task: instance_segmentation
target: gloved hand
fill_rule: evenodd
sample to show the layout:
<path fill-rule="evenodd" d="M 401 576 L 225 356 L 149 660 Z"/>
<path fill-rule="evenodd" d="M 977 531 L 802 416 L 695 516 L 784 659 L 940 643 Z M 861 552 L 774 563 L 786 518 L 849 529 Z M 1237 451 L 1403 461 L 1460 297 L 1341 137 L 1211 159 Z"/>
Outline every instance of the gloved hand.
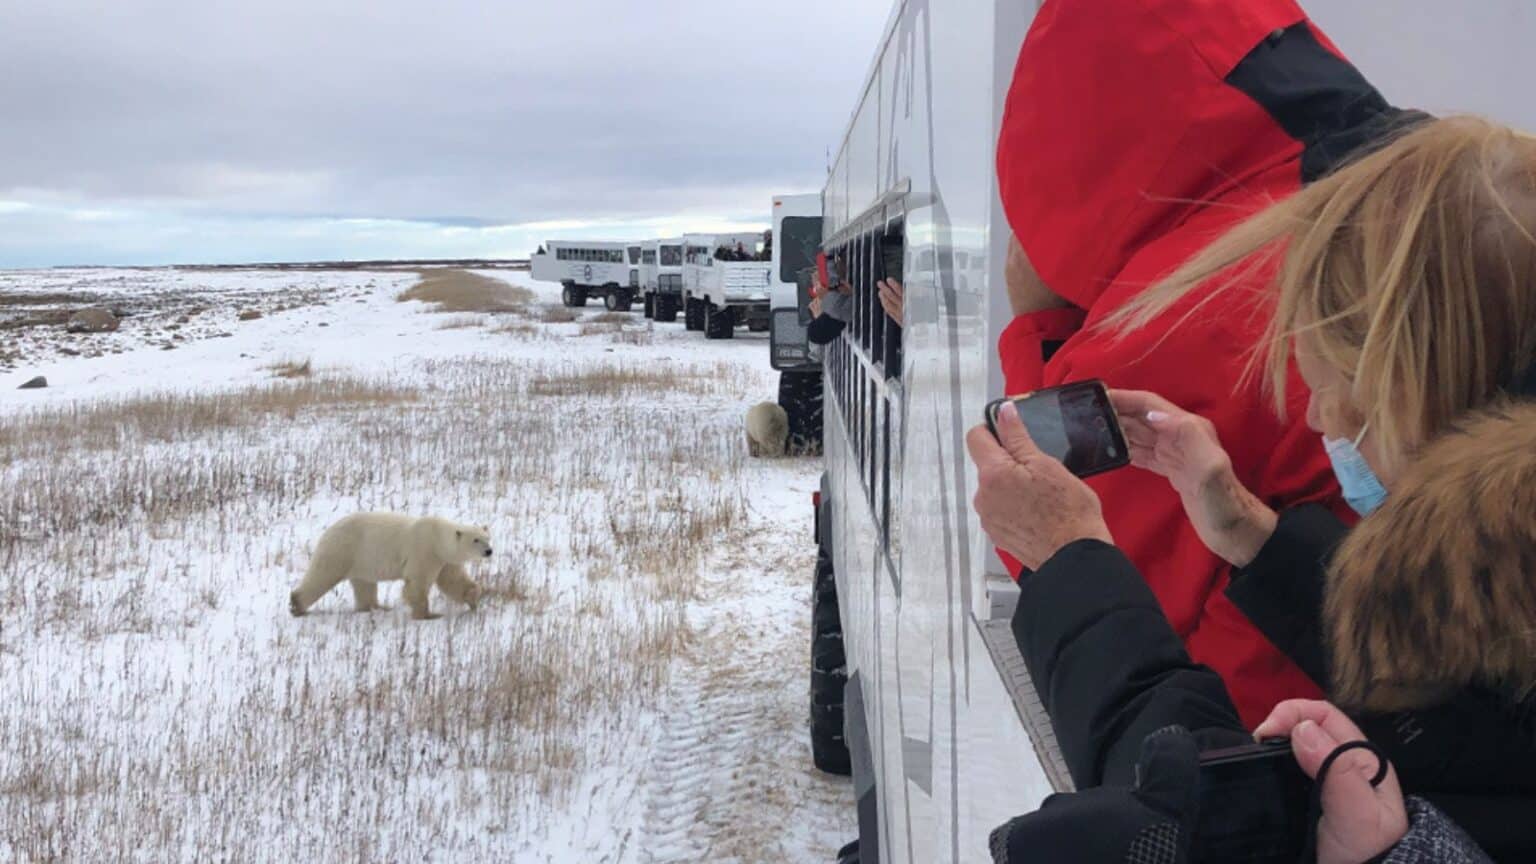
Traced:
<path fill-rule="evenodd" d="M 1037 812 L 1016 818 L 991 832 L 990 851 L 996 864 L 1039 862 L 1073 862 L 1077 864 L 1182 864 L 1187 861 L 1198 815 L 1199 749 L 1193 736 L 1183 728 L 1174 725 L 1146 737 L 1137 768 L 1137 788 L 1103 787 L 1048 797 Z"/>

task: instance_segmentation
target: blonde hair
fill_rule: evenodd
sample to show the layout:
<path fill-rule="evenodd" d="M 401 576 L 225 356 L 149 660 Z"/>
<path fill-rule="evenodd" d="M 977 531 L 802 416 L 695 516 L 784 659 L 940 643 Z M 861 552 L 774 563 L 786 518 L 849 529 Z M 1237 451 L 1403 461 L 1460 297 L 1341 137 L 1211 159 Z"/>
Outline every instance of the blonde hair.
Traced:
<path fill-rule="evenodd" d="M 1121 331 L 1142 327 L 1183 300 L 1199 299 L 1179 318 L 1180 324 L 1216 296 L 1254 282 L 1243 277 L 1280 265 L 1257 299 L 1270 316 L 1267 334 L 1255 352 L 1250 373 L 1263 361 L 1269 387 L 1282 414 L 1291 342 L 1302 335 L 1316 357 L 1347 380 L 1352 404 L 1394 469 L 1408 452 L 1444 431 L 1458 415 L 1485 403 L 1531 364 L 1536 347 L 1536 138 L 1479 118 L 1460 117 L 1430 121 L 1242 223 L 1105 322 Z"/>

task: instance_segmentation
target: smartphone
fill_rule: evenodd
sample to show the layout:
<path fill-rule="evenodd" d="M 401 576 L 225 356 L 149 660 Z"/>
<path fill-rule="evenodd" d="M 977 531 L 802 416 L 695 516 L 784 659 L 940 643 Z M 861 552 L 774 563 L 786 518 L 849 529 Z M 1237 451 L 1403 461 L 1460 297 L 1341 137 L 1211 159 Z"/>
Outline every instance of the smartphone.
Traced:
<path fill-rule="evenodd" d="M 991 431 L 996 434 L 997 411 L 1005 403 L 1011 401 L 1016 405 L 1020 417 L 1036 444 L 1046 453 L 1063 462 L 1072 473 L 1080 477 L 1088 477 L 1130 464 L 1129 448 L 1103 382 L 1096 379 L 1069 384 L 993 401 L 986 407 L 986 420 Z"/>
<path fill-rule="evenodd" d="M 1270 739 L 1258 743 L 1205 752 L 1200 755 L 1199 817 L 1191 849 L 1192 864 L 1225 864 L 1248 861 L 1252 864 L 1293 864 L 1301 858 L 1308 833 L 1308 819 L 1312 782 L 1297 765 L 1288 739 Z"/>

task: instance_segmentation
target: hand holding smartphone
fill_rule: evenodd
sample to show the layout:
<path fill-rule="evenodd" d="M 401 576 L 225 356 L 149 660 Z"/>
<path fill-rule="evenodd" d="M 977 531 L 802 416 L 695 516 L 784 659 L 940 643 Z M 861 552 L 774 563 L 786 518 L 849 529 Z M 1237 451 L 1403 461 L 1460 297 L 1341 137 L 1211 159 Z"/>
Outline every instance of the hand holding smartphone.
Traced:
<path fill-rule="evenodd" d="M 1030 436 L 1041 450 L 1061 462 L 1077 477 L 1088 477 L 1131 464 L 1129 448 L 1103 382 L 1095 379 L 1041 390 L 1028 394 L 995 400 L 986 406 L 986 419 L 993 436 L 997 434 L 997 412 L 1005 402 L 1013 402 Z"/>
<path fill-rule="evenodd" d="M 1312 782 L 1298 765 L 1287 737 L 1232 748 L 1205 752 L 1200 755 L 1199 814 L 1190 861 L 1194 864 L 1227 864 L 1232 861 L 1254 864 L 1288 864 L 1300 860 L 1306 843 Z"/>

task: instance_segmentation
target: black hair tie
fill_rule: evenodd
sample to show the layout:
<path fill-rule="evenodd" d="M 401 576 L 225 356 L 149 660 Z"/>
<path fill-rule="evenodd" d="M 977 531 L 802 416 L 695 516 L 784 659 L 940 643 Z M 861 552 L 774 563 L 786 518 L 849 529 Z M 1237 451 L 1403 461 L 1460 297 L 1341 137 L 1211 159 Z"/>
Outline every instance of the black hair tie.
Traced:
<path fill-rule="evenodd" d="M 1536 363 L 1517 376 L 1512 392 L 1513 396 L 1527 398 L 1536 397 Z"/>
<path fill-rule="evenodd" d="M 1376 744 L 1365 740 L 1357 740 L 1342 744 L 1333 750 L 1322 762 L 1315 778 L 1311 794 L 1308 823 L 1308 836 L 1303 855 L 1302 864 L 1309 864 L 1316 861 L 1317 827 L 1322 815 L 1322 793 L 1328 773 L 1337 759 L 1351 750 L 1361 749 L 1370 751 L 1378 759 L 1378 769 L 1369 782 L 1373 788 L 1378 787 L 1385 779 L 1390 769 L 1389 759 Z"/>

